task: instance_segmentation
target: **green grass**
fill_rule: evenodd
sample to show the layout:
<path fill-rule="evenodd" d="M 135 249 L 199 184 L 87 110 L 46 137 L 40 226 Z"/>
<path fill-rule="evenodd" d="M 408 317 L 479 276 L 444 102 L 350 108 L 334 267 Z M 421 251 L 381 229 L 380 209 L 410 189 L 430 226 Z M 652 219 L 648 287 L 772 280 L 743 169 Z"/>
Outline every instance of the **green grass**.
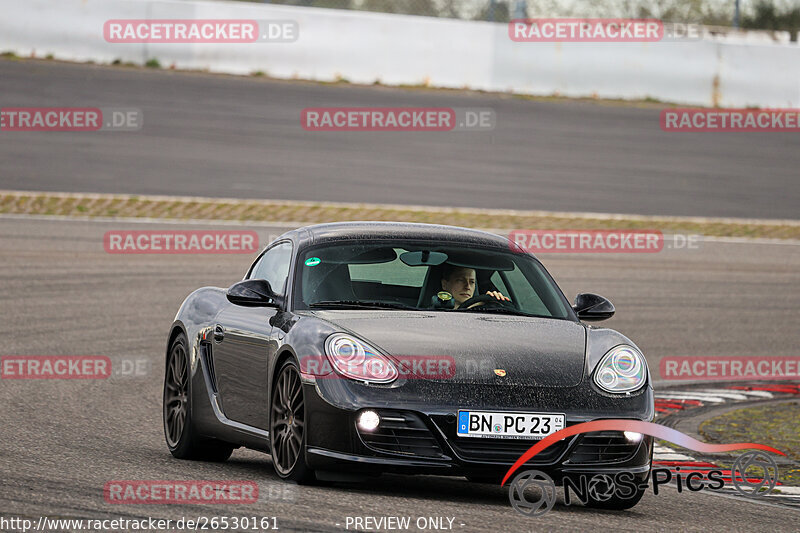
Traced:
<path fill-rule="evenodd" d="M 708 443 L 722 443 L 747 442 L 765 444 L 786 453 L 786 458 L 775 456 L 780 475 L 779 479 L 786 485 L 800 485 L 800 401 L 792 401 L 736 410 L 707 420 L 700 425 L 699 431 Z M 730 467 L 735 459 L 735 455 L 730 461 L 720 461 L 724 466 Z"/>
<path fill-rule="evenodd" d="M 779 221 L 761 223 L 732 220 L 699 220 L 675 218 L 653 219 L 631 217 L 609 218 L 597 218 L 534 212 L 477 211 L 470 209 L 447 209 L 435 210 L 401 206 L 375 205 L 321 204 L 312 202 L 258 201 L 232 199 L 223 201 L 193 200 L 166 200 L 134 196 L 100 196 L 100 203 L 79 194 L 67 195 L 17 192 L 0 195 L 0 213 L 37 214 L 52 213 L 67 216 L 108 216 L 108 210 L 112 209 L 121 216 L 191 219 L 220 220 L 289 221 L 301 223 L 313 223 L 368 219 L 389 221 L 434 223 L 470 227 L 490 227 L 498 229 L 534 228 L 543 229 L 592 229 L 659 230 L 665 233 L 677 233 L 729 237 L 752 237 L 800 240 L 800 224 L 784 224 Z"/>

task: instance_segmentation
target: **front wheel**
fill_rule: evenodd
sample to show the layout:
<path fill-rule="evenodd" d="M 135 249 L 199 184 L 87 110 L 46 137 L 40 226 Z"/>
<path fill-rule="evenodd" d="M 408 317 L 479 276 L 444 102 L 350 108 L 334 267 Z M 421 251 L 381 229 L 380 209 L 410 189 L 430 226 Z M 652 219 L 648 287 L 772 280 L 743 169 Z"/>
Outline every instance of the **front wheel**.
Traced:
<path fill-rule="evenodd" d="M 287 359 L 279 369 L 272 393 L 270 424 L 270 441 L 273 466 L 279 477 L 301 483 L 312 482 L 315 478 L 314 473 L 305 462 L 306 432 L 306 414 L 302 384 L 297 365 L 292 359 Z"/>
<path fill-rule="evenodd" d="M 173 340 L 168 354 L 163 393 L 163 420 L 166 443 L 172 455 L 180 459 L 192 459 L 219 462 L 227 460 L 235 447 L 213 439 L 203 439 L 196 434 L 192 419 L 191 400 L 191 380 L 186 337 L 182 332 Z"/>

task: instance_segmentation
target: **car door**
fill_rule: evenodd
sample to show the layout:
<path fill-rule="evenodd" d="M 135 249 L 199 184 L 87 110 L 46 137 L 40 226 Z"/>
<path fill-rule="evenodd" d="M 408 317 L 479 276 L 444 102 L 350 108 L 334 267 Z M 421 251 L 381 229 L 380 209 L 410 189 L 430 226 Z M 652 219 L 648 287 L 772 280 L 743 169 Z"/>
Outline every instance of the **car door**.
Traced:
<path fill-rule="evenodd" d="M 268 393 L 268 364 L 278 348 L 278 339 L 273 334 L 271 319 L 279 310 L 273 307 L 247 307 L 229 304 L 217 316 L 212 347 L 215 374 L 223 413 L 231 420 L 266 430 L 269 424 Z M 285 294 L 292 254 L 292 242 L 281 242 L 270 247 L 257 261 L 248 275 L 247 279 L 266 279 L 277 294 Z"/>

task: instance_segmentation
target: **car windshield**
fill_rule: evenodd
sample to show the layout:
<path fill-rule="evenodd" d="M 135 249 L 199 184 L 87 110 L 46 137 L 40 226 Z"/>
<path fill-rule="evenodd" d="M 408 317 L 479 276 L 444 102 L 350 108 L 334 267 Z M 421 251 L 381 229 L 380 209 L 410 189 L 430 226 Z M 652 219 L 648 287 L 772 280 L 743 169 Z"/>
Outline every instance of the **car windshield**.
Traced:
<path fill-rule="evenodd" d="M 389 243 L 346 242 L 307 249 L 299 257 L 294 289 L 295 309 L 401 309 L 474 312 L 525 315 L 566 319 L 572 317 L 566 299 L 538 261 L 528 255 L 509 251 L 481 249 L 451 243 L 439 244 L 393 241 Z M 505 299 L 486 294 L 487 292 L 500 293 Z"/>

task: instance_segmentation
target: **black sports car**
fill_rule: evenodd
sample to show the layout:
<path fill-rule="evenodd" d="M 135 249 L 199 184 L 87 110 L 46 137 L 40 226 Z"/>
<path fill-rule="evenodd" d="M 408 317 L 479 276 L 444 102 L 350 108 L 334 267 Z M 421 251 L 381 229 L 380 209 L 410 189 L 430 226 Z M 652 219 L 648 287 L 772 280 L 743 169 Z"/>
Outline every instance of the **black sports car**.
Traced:
<path fill-rule="evenodd" d="M 316 225 L 289 231 L 270 244 L 248 270 L 244 280 L 228 288 L 201 288 L 185 299 L 169 331 L 162 413 L 167 444 L 174 457 L 222 461 L 240 446 L 269 452 L 279 477 L 299 481 L 388 472 L 462 475 L 477 481 L 499 481 L 513 462 L 536 441 L 571 424 L 605 418 L 624 418 L 651 421 L 654 415 L 653 393 L 646 361 L 634 343 L 614 330 L 587 326 L 583 322 L 612 317 L 615 307 L 600 295 L 580 294 L 572 306 L 540 262 L 505 238 L 476 230 L 425 224 L 357 222 Z M 537 455 L 530 464 L 558 479 L 572 474 L 627 471 L 644 480 L 650 469 L 653 438 L 614 431 L 573 436 Z M 596 502 L 607 507 L 630 507 L 636 499 Z"/>

